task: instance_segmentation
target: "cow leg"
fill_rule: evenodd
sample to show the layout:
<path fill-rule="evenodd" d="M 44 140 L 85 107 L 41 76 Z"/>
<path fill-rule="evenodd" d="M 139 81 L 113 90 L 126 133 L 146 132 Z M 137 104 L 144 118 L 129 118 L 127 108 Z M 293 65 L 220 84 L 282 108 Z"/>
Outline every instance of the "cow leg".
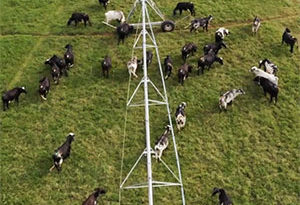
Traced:
<path fill-rule="evenodd" d="M 78 22 L 78 20 L 75 20 L 75 26 L 77 26 Z"/>
<path fill-rule="evenodd" d="M 182 9 L 179 9 L 180 13 L 181 16 L 182 13 Z"/>
<path fill-rule="evenodd" d="M 84 22 L 85 28 L 87 24 L 86 25 L 87 21 L 85 19 Z"/>
<path fill-rule="evenodd" d="M 294 44 L 291 44 L 290 47 L 290 52 L 293 53 Z"/>
<path fill-rule="evenodd" d="M 3 101 L 3 111 L 7 110 L 5 109 L 6 107 L 6 102 L 8 101 Z M 8 109 L 8 106 L 7 107 Z"/>
<path fill-rule="evenodd" d="M 17 106 L 19 104 L 19 100 L 17 96 L 15 99 L 15 101 L 17 102 Z"/>

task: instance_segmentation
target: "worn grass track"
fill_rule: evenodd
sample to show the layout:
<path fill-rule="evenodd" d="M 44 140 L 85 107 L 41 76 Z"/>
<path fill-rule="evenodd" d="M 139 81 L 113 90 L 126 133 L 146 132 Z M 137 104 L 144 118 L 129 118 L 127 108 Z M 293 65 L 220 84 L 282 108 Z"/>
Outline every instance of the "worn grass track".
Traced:
<path fill-rule="evenodd" d="M 43 204 L 47 205 L 66 204 L 80 204 L 94 188 L 99 186 L 107 188 L 108 192 L 100 204 L 118 204 L 118 192 L 126 95 L 128 83 L 128 73 L 125 65 L 131 55 L 133 35 L 127 39 L 124 45 L 116 46 L 116 38 L 111 29 L 102 25 L 104 10 L 99 6 L 97 1 L 21 1 L 4 1 L 0 9 L 0 91 L 23 85 L 28 88 L 28 94 L 21 97 L 19 107 L 12 103 L 9 111 L 0 114 L 1 204 Z M 288 50 L 288 46 L 280 46 L 282 31 L 288 26 L 296 37 L 300 40 L 300 5 L 295 0 L 274 1 L 270 0 L 262 1 L 199 1 L 195 2 L 197 17 L 213 14 L 214 20 L 208 32 L 190 33 L 182 28 L 190 21 L 180 23 L 175 32 L 169 33 L 157 33 L 156 37 L 160 47 L 160 55 L 163 59 L 169 53 L 174 60 L 175 70 L 181 65 L 180 49 L 185 43 L 193 41 L 199 46 L 199 51 L 187 61 L 196 66 L 197 58 L 202 55 L 202 46 L 214 40 L 214 31 L 217 27 L 226 25 L 233 32 L 226 40 L 229 49 L 221 50 L 219 55 L 224 57 L 224 66 L 214 65 L 210 71 L 198 76 L 194 70 L 183 86 L 178 85 L 175 71 L 166 83 L 172 112 L 181 101 L 187 102 L 187 124 L 184 130 L 176 133 L 185 190 L 187 204 L 217 204 L 217 198 L 210 197 L 212 188 L 216 186 L 225 188 L 232 198 L 235 204 L 250 205 L 261 205 L 270 204 L 293 205 L 298 203 L 299 199 L 300 91 L 300 71 L 299 48 L 292 56 Z M 68 78 L 63 78 L 58 86 L 53 85 L 47 101 L 41 102 L 37 94 L 38 80 L 43 76 L 49 76 L 49 69 L 43 65 L 44 60 L 55 54 L 62 56 L 66 43 L 71 43 L 74 47 L 76 65 L 71 70 Z M 267 56 L 279 66 L 279 101 L 277 105 L 269 104 L 261 89 L 252 83 L 252 74 L 248 72 L 249 68 Z M 128 109 L 127 133 L 123 175 L 127 173 L 144 147 L 143 108 L 135 110 Z M 73 131 L 76 135 L 71 156 L 64 164 L 62 173 L 48 172 L 51 165 L 51 154 L 65 139 L 66 133 Z M 238 97 L 228 112 L 219 113 L 217 105 L 219 94 L 240 86 L 246 91 L 246 95 Z M 151 123 L 152 143 L 162 133 L 166 118 L 165 112 L 159 107 L 151 107 Z M 155 204 L 179 204 L 179 189 L 173 188 L 155 189 Z M 89 13 L 93 23 L 92 27 L 66 27 L 65 23 L 73 11 L 81 11 Z M 124 204 L 147 204 L 147 190 L 139 190 L 135 192 L 127 191 L 123 193 Z M 112 57 L 113 67 L 109 80 L 101 76 L 100 61 L 107 53 Z M 176 21 L 183 17 L 171 17 L 174 1 L 157 1 L 163 13 Z M 264 20 L 257 36 L 251 34 L 250 19 L 256 14 Z M 121 9 L 128 13 L 132 0 L 110 2 L 109 9 Z M 170 178 L 159 163 L 154 163 L 154 178 L 162 180 Z M 172 168 L 176 166 L 171 146 L 164 154 L 163 158 Z M 145 163 L 142 162 L 134 176 L 141 181 L 146 180 Z M 150 77 L 155 83 L 159 82 L 156 66 L 156 59 L 149 69 Z M 130 91 L 139 81 L 133 80 Z"/>

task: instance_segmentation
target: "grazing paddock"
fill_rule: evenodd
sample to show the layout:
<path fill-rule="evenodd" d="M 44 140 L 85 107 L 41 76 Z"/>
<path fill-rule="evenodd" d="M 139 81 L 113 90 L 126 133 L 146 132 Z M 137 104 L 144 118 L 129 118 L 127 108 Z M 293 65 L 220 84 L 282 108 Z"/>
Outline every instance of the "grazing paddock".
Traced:
<path fill-rule="evenodd" d="M 178 148 L 187 204 L 216 204 L 219 199 L 210 197 L 214 187 L 223 187 L 235 204 L 250 205 L 264 205 L 275 204 L 294 205 L 299 201 L 300 85 L 300 51 L 296 46 L 292 55 L 286 45 L 281 45 L 282 33 L 287 26 L 296 38 L 300 40 L 300 5 L 298 0 L 234 1 L 229 0 L 215 1 L 194 1 L 196 17 L 214 15 L 207 32 L 191 33 L 185 27 L 190 23 L 192 17 L 181 20 L 188 12 L 172 17 L 177 2 L 170 0 L 157 0 L 157 5 L 166 17 L 177 22 L 175 30 L 169 33 L 156 33 L 161 60 L 170 55 L 174 65 L 173 73 L 166 82 L 173 122 L 175 127 L 174 113 L 179 103 L 186 102 L 188 106 L 188 122 L 180 133 L 174 128 Z M 25 86 L 28 94 L 20 96 L 19 106 L 11 102 L 9 111 L 0 111 L 0 163 L 1 205 L 20 204 L 24 205 L 39 204 L 52 205 L 63 204 L 67 205 L 80 204 L 99 186 L 108 192 L 98 200 L 100 204 L 118 204 L 121 158 L 128 80 L 127 62 L 131 57 L 131 49 L 134 39 L 134 32 L 118 47 L 116 31 L 103 24 L 105 10 L 97 0 L 90 1 L 68 0 L 13 1 L 3 0 L 0 7 L 0 93 L 18 86 Z M 144 108 L 128 110 L 123 178 L 144 148 Z M 63 56 L 67 44 L 72 44 L 75 57 L 74 66 L 70 69 L 68 77 L 61 78 L 58 85 L 52 84 L 46 101 L 41 101 L 38 92 L 38 81 L 44 76 L 50 77 L 49 67 L 43 64 L 45 60 L 55 54 Z M 278 65 L 279 93 L 277 105 L 269 104 L 269 96 L 264 98 L 262 88 L 255 84 L 249 69 L 266 57 Z M 203 55 L 202 49 L 205 45 L 214 41 L 215 30 L 221 27 L 229 28 L 231 34 L 225 38 L 227 48 L 219 51 L 225 65 L 214 64 L 208 72 L 198 76 L 196 71 L 198 58 Z M 65 135 L 70 132 L 76 133 L 76 140 L 72 147 L 72 156 L 64 163 L 62 173 L 48 172 L 53 163 L 51 156 L 53 152 L 65 139 Z M 194 42 L 200 49 L 186 61 L 194 67 L 183 87 L 179 84 L 176 72 L 182 64 L 181 47 L 189 42 Z M 156 105 L 150 108 L 151 147 L 164 130 L 167 121 L 165 111 Z M 179 204 L 179 188 L 154 188 L 154 204 Z M 220 95 L 235 87 L 241 87 L 247 93 L 236 100 L 227 112 L 219 112 L 218 99 Z M 123 204 L 147 204 L 147 189 L 123 191 Z M 67 27 L 67 21 L 73 12 L 88 13 L 93 24 L 85 28 L 83 24 Z M 106 10 L 122 10 L 127 17 L 133 0 L 111 0 Z M 154 161 L 153 175 L 155 179 L 164 180 L 172 179 L 160 162 Z M 101 60 L 106 55 L 111 57 L 113 67 L 107 79 L 102 76 Z M 172 168 L 176 168 L 172 142 L 161 157 Z M 155 51 L 148 75 L 154 83 L 159 83 Z M 132 175 L 140 182 L 146 180 L 145 160 Z M 254 36 L 251 31 L 252 21 L 255 16 L 259 16 L 262 24 L 258 33 Z M 138 78 L 131 80 L 131 93 L 141 78 L 142 70 L 137 69 Z M 142 91 L 136 97 L 142 99 Z M 156 97 L 151 90 L 149 96 Z M 139 60 L 142 54 L 136 53 Z"/>

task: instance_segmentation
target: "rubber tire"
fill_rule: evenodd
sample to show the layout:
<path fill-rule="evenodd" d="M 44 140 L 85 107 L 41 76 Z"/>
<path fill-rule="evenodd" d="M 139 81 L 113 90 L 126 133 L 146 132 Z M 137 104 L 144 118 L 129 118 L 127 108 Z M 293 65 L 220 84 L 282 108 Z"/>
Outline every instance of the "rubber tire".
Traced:
<path fill-rule="evenodd" d="M 165 21 L 161 24 L 161 28 L 163 32 L 172 32 L 175 28 L 175 23 L 173 21 L 167 20 Z"/>

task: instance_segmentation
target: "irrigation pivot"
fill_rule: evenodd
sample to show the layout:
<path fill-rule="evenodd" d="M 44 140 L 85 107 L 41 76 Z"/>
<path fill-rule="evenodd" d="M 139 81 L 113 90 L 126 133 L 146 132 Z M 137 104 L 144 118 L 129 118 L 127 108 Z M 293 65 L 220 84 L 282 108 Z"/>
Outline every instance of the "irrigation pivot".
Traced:
<path fill-rule="evenodd" d="M 153 188 L 158 187 L 179 186 L 181 190 L 181 196 L 182 204 L 185 205 L 185 199 L 178 154 L 177 151 L 176 143 L 168 101 L 164 79 L 158 48 L 152 27 L 152 23 L 150 19 L 147 6 L 151 8 L 161 17 L 163 17 L 152 0 L 136 0 L 129 16 L 129 18 L 136 8 L 138 2 L 141 6 L 142 10 L 142 22 L 135 25 L 142 27 L 140 33 L 135 40 L 133 47 L 133 50 L 138 49 L 142 49 L 143 59 L 143 67 L 144 75 L 140 82 L 127 102 L 127 108 L 132 108 L 140 106 L 144 106 L 145 118 L 145 127 L 146 147 L 124 179 L 122 177 L 123 160 L 124 154 L 122 156 L 120 187 L 119 201 L 121 205 L 121 194 L 124 189 L 148 188 L 148 199 L 149 205 L 153 205 Z M 175 182 L 169 182 L 153 180 L 152 173 L 152 164 L 151 157 L 155 154 L 153 149 L 151 147 L 151 141 L 149 113 L 149 106 L 154 105 L 165 105 L 168 116 L 168 122 L 170 126 L 176 161 L 178 175 L 177 176 L 167 164 L 167 163 L 161 160 L 162 164 L 167 168 L 174 178 Z M 162 84 L 163 92 L 160 91 L 150 79 L 148 75 L 147 60 L 147 48 L 154 48 L 156 55 Z M 128 179 L 140 161 L 146 155 L 147 167 L 147 182 L 130 185 L 125 185 Z M 134 104 L 133 100 L 137 92 L 142 85 L 144 89 L 144 102 L 139 104 Z M 148 92 L 148 86 L 152 86 L 161 99 L 157 100 L 149 99 Z M 142 39 L 142 46 L 138 46 L 139 39 Z M 147 40 L 153 43 L 151 44 L 147 44 Z M 123 153 L 124 153 L 124 143 L 123 145 Z M 149 26 L 149 32 L 147 29 Z"/>

